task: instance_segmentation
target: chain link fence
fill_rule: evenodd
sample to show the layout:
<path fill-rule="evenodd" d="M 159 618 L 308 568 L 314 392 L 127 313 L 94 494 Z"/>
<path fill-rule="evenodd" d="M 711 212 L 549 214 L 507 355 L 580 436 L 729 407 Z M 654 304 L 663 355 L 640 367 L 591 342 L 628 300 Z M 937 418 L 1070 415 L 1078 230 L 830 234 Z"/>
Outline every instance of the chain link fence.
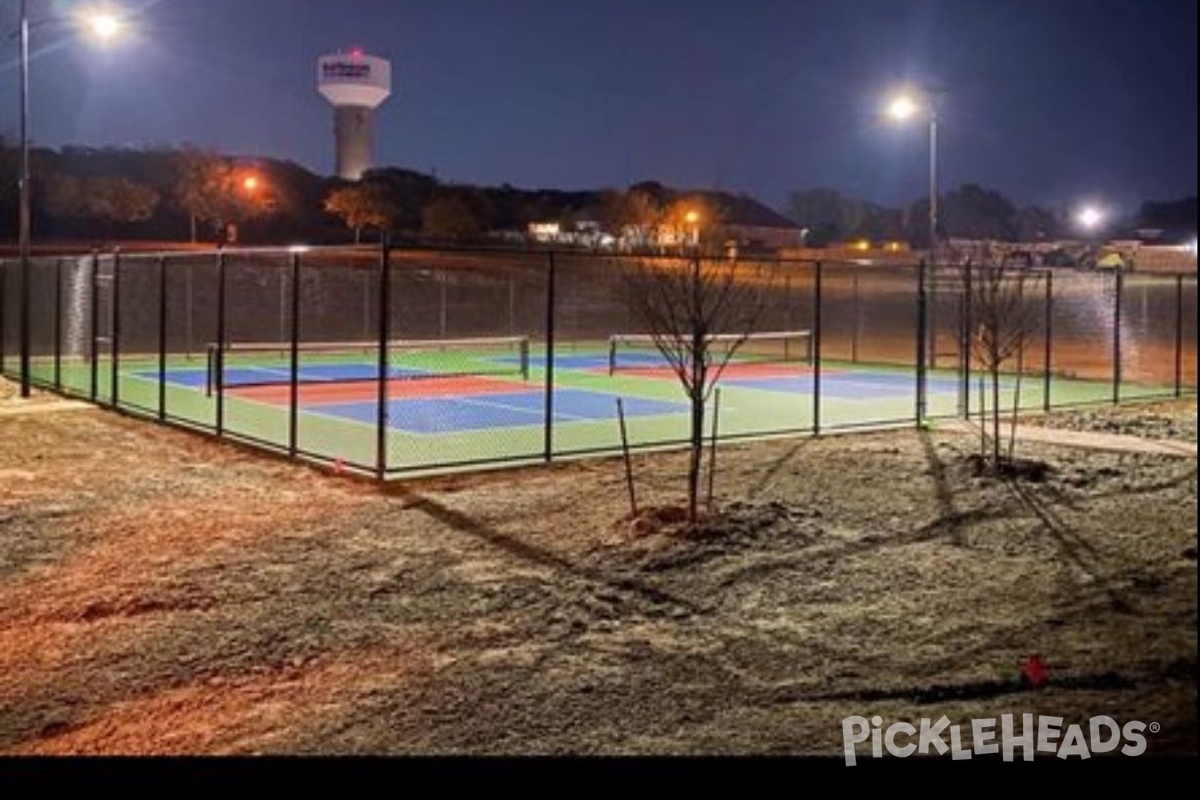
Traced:
<path fill-rule="evenodd" d="M 22 263 L 0 260 L 0 371 L 20 381 L 25 341 L 30 384 L 165 422 L 382 477 L 618 452 L 622 445 L 619 404 L 632 448 L 676 447 L 689 439 L 689 406 L 677 377 L 647 333 L 646 298 L 633 276 L 640 274 L 733 274 L 743 312 L 754 311 L 754 331 L 709 330 L 718 361 L 724 341 L 737 349 L 709 400 L 708 415 L 720 440 L 899 424 L 979 413 L 986 405 L 978 354 L 973 351 L 972 270 L 859 264 L 490 250 L 359 247 L 223 250 L 206 253 L 123 254 L 118 252 L 32 259 L 28 266 L 28 310 L 22 313 Z M 1020 354 L 1004 361 L 1001 402 L 1036 409 L 1190 394 L 1196 390 L 1196 276 L 1111 274 L 1039 269 L 1022 277 L 1022 305 L 1031 321 Z"/>

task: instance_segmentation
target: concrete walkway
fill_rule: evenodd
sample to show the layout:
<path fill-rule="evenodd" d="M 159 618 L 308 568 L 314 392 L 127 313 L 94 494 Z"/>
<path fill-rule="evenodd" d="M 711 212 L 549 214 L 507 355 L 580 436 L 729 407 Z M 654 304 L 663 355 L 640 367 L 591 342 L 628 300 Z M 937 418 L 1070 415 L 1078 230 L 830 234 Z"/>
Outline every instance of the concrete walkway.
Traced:
<path fill-rule="evenodd" d="M 80 401 L 58 400 L 25 400 L 0 404 L 0 418 L 69 411 L 77 411 L 97 408 L 94 405 Z"/>
<path fill-rule="evenodd" d="M 1197 458 L 1197 443 L 1178 440 L 1159 440 L 1127 435 L 1022 425 L 1017 425 L 1016 438 L 1021 441 L 1038 442 L 1063 446 L 1119 452 L 1131 452 L 1167 455 L 1188 458 Z M 964 420 L 956 420 L 938 426 L 939 430 L 950 431 L 979 436 L 979 426 Z M 1004 436 L 1008 437 L 1010 429 L 1006 423 L 1003 429 Z"/>

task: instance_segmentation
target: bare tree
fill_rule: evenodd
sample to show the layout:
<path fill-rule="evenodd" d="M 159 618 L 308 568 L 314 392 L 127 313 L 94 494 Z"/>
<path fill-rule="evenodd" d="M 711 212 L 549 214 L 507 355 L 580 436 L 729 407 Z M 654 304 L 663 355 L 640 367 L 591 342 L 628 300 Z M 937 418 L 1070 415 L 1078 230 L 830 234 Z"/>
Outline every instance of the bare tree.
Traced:
<path fill-rule="evenodd" d="M 1025 349 L 1038 323 L 1037 293 L 1033 287 L 1041 277 L 1025 268 L 1014 265 L 1007 256 L 986 257 L 976 266 L 969 258 L 965 266 L 971 287 L 968 295 L 969 337 L 971 355 L 989 376 L 991 385 L 991 437 L 990 453 L 986 447 L 981 455 L 995 472 L 1001 471 L 1003 464 L 1001 441 L 1001 375 L 1006 365 L 1015 360 L 1017 370 L 1012 409 L 1012 424 L 1007 460 L 1012 462 L 1014 446 L 1016 418 L 1020 400 L 1020 373 L 1024 366 Z"/>
<path fill-rule="evenodd" d="M 696 523 L 705 429 L 705 407 L 725 368 L 756 328 L 763 310 L 764 282 L 771 282 L 769 273 L 740 266 L 727 260 L 704 258 L 698 253 L 686 261 L 642 261 L 630 267 L 626 274 L 632 311 L 646 327 L 649 336 L 679 381 L 690 403 L 690 448 L 687 481 L 689 522 Z"/>

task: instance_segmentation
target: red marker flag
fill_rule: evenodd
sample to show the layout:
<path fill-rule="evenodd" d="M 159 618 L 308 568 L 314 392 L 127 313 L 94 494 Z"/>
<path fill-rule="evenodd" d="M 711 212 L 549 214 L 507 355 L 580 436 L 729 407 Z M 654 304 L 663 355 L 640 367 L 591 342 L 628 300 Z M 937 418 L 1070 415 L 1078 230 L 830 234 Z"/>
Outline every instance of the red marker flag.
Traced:
<path fill-rule="evenodd" d="M 1049 676 L 1047 667 L 1044 660 L 1040 654 L 1034 654 L 1022 660 L 1021 665 L 1021 673 L 1023 677 L 1028 683 L 1034 687 L 1039 687 L 1047 681 Z"/>

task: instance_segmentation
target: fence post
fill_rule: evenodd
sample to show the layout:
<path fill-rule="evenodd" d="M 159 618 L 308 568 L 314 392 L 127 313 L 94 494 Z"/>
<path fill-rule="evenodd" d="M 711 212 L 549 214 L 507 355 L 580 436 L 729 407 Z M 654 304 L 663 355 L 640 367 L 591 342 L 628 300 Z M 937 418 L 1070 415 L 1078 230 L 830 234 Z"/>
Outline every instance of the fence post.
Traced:
<path fill-rule="evenodd" d="M 789 274 L 784 276 L 783 296 L 784 312 L 785 320 L 784 329 L 789 331 L 797 329 L 796 328 L 791 300 L 791 276 Z"/>
<path fill-rule="evenodd" d="M 1117 405 L 1120 401 L 1120 385 L 1122 380 L 1121 349 L 1121 319 L 1123 300 L 1123 276 L 1119 268 L 1116 273 L 1115 284 L 1113 326 L 1113 403 Z"/>
<path fill-rule="evenodd" d="M 859 359 L 859 342 L 861 322 L 861 306 L 858 269 L 856 267 L 852 274 L 853 319 L 852 321 L 853 325 L 851 335 L 851 359 L 852 363 L 858 363 Z"/>
<path fill-rule="evenodd" d="M 0 263 L 0 375 L 5 374 L 6 345 L 5 334 L 8 322 L 6 291 L 7 278 L 9 269 L 8 263 Z"/>
<path fill-rule="evenodd" d="M 62 338 L 61 334 L 62 324 L 62 274 L 63 260 L 60 258 L 55 260 L 54 287 L 54 385 L 56 390 L 61 392 L 62 386 L 61 377 L 61 356 Z"/>
<path fill-rule="evenodd" d="M 185 290 L 184 306 L 185 334 L 184 351 L 185 359 L 190 361 L 193 350 L 194 318 L 194 306 L 193 302 L 194 292 L 194 275 L 195 265 L 190 259 L 186 261 Z M 205 348 L 206 355 L 209 348 Z"/>
<path fill-rule="evenodd" d="M 19 339 L 20 397 L 27 398 L 31 393 L 31 307 L 32 258 L 27 247 L 22 248 L 20 265 L 18 335 Z"/>
<path fill-rule="evenodd" d="M 545 462 L 550 463 L 553 457 L 553 404 L 555 341 L 556 277 L 556 265 L 553 250 L 548 255 L 548 266 L 545 327 L 546 342 L 545 355 L 545 408 L 544 431 L 544 448 L 543 457 Z"/>
<path fill-rule="evenodd" d="M 98 351 L 99 297 L 99 252 L 93 249 L 91 263 L 90 288 L 91 293 L 90 300 L 90 358 L 89 398 L 94 404 L 97 400 L 98 390 L 98 369 L 99 355 Z"/>
<path fill-rule="evenodd" d="M 1182 393 L 1183 311 L 1183 275 L 1179 273 L 1176 277 L 1175 336 L 1174 371 L 1174 395 L 1179 398 Z"/>
<path fill-rule="evenodd" d="M 959 336 L 960 360 L 962 376 L 960 393 L 961 397 L 961 417 L 970 420 L 970 390 L 973 330 L 973 291 L 972 264 L 968 262 L 963 265 L 963 292 L 961 322 L 962 329 Z"/>
<path fill-rule="evenodd" d="M 298 452 L 298 389 L 300 315 L 301 257 L 299 251 L 293 251 L 290 268 L 290 350 L 289 373 L 289 429 L 288 450 L 290 456 L 295 457 Z"/>
<path fill-rule="evenodd" d="M 444 269 L 438 272 L 439 280 L 439 337 L 446 338 L 448 327 L 448 320 L 447 301 L 448 295 L 447 284 L 448 282 L 447 273 Z"/>
<path fill-rule="evenodd" d="M 507 332 L 510 337 L 516 335 L 516 302 L 517 292 L 516 283 L 514 275 L 510 272 L 508 276 L 508 319 Z"/>
<path fill-rule="evenodd" d="M 916 423 L 919 428 L 924 424 L 926 409 L 925 391 L 926 387 L 926 350 L 927 322 L 926 315 L 927 311 L 926 302 L 926 262 L 923 258 L 918 264 L 916 360 Z"/>
<path fill-rule="evenodd" d="M 111 373 L 110 378 L 111 385 L 110 396 L 111 407 L 115 409 L 119 407 L 120 334 L 121 257 L 119 248 L 114 248 L 113 254 L 111 286 L 112 295 L 111 306 L 110 347 L 111 351 L 110 364 Z"/>
<path fill-rule="evenodd" d="M 167 257 L 163 255 L 158 257 L 159 276 L 158 297 L 158 342 L 159 346 L 158 359 L 158 417 L 161 422 L 166 419 L 166 383 L 167 361 L 167 303 L 168 299 L 167 288 Z"/>
<path fill-rule="evenodd" d="M 814 269 L 814 297 L 812 347 L 813 403 L 813 436 L 820 435 L 820 410 L 821 364 L 822 320 L 822 262 L 816 261 Z"/>
<path fill-rule="evenodd" d="M 218 250 L 216 265 L 217 269 L 217 325 L 216 346 L 213 360 L 214 386 L 216 393 L 215 422 L 215 431 L 218 436 L 223 435 L 224 421 L 224 356 L 226 345 L 226 260 L 223 244 Z"/>
<path fill-rule="evenodd" d="M 390 319 L 390 249 L 385 235 L 381 243 L 379 301 L 379 390 L 378 394 L 376 474 L 377 479 L 382 481 L 386 478 L 388 461 L 389 387 L 390 368 L 389 359 Z"/>
<path fill-rule="evenodd" d="M 1052 387 L 1053 324 L 1053 272 L 1046 271 L 1044 338 L 1043 410 L 1049 412 L 1053 406 L 1051 397 Z"/>

